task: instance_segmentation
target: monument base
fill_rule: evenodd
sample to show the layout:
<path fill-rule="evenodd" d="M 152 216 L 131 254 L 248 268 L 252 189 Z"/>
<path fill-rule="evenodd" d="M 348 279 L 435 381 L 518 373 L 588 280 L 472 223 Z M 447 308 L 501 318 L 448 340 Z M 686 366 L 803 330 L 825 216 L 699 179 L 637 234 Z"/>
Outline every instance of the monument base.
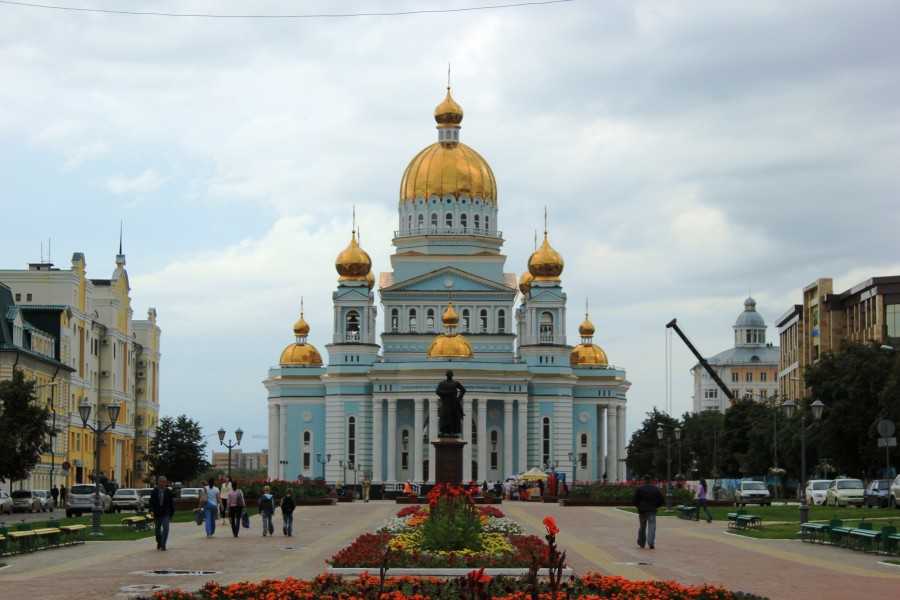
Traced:
<path fill-rule="evenodd" d="M 462 484 L 463 468 L 463 448 L 466 444 L 464 440 L 453 438 L 440 438 L 436 441 L 432 442 L 435 452 L 435 481 L 439 483 L 452 484 L 457 485 Z"/>

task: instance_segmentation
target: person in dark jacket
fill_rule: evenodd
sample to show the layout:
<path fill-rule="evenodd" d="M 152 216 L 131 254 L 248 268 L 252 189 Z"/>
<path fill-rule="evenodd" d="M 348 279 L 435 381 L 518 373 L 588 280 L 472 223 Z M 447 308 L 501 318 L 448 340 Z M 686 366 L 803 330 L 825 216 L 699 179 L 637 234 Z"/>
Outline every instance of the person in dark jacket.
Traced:
<path fill-rule="evenodd" d="M 175 513 L 175 506 L 173 493 L 167 486 L 168 482 L 166 476 L 160 476 L 157 483 L 157 487 L 151 492 L 149 504 L 149 510 L 154 519 L 155 525 L 155 533 L 157 544 L 157 550 L 165 551 L 169 532 L 169 527 L 171 519 Z"/>
<path fill-rule="evenodd" d="M 283 534 L 291 538 L 292 534 L 293 513 L 295 509 L 295 502 L 292 496 L 292 492 L 289 488 L 280 504 L 283 520 Z"/>
<path fill-rule="evenodd" d="M 636 488 L 633 499 L 633 505 L 637 508 L 639 517 L 639 530 L 637 542 L 640 547 L 644 548 L 646 543 L 651 550 L 655 548 L 656 517 L 657 511 L 664 503 L 663 495 L 657 486 L 653 485 L 649 476 L 645 476 L 643 485 Z"/>

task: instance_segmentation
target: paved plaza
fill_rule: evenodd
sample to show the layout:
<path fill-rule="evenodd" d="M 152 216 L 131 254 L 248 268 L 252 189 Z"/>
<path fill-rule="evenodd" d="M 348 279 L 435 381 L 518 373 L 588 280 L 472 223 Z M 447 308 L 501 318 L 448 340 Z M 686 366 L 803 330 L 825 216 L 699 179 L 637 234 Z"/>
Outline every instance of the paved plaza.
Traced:
<path fill-rule="evenodd" d="M 659 518 L 656 550 L 640 550 L 634 542 L 636 515 L 612 508 L 563 508 L 553 504 L 526 504 L 511 502 L 501 508 L 533 533 L 542 534 L 541 520 L 546 514 L 555 516 L 561 529 L 560 544 L 568 553 L 570 565 L 578 572 L 595 571 L 637 579 L 672 579 L 687 583 L 709 582 L 778 599 L 806 599 L 893 598 L 900 587 L 900 568 L 881 564 L 877 556 L 796 541 L 751 539 L 727 533 L 724 523 L 688 522 L 669 517 Z M 120 591 L 126 586 L 154 583 L 175 587 L 195 588 L 211 578 L 224 582 L 288 577 L 311 577 L 324 570 L 324 560 L 361 533 L 372 530 L 398 510 L 396 503 L 374 502 L 299 508 L 295 514 L 295 537 L 262 538 L 259 517 L 252 518 L 252 527 L 235 540 L 227 527 L 219 527 L 215 537 L 207 540 L 202 528 L 190 523 L 173 524 L 167 553 L 156 552 L 154 538 L 128 542 L 89 542 L 85 545 L 2 559 L 10 565 L 0 570 L 0 597 L 9 598 L 64 599 L 125 597 Z M 216 571 L 215 576 L 149 577 L 139 572 L 163 568 Z"/>

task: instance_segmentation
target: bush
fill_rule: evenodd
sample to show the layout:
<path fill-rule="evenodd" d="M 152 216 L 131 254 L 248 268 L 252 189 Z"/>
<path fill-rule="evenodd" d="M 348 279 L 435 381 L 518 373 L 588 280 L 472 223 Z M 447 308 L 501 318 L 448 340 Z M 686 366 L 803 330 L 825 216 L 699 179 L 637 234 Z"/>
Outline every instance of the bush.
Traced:
<path fill-rule="evenodd" d="M 249 501 L 258 498 L 262 493 L 263 486 L 269 485 L 276 499 L 283 498 L 290 489 L 295 501 L 299 502 L 305 499 L 329 497 L 330 490 L 323 481 L 306 479 L 302 481 L 260 480 L 248 482 L 238 482 L 243 490 L 245 496 Z"/>
<path fill-rule="evenodd" d="M 429 517 L 422 523 L 422 550 L 439 551 L 482 550 L 481 540 L 482 526 L 479 512 L 467 494 L 458 492 L 459 488 L 447 488 L 439 486 L 429 492 L 429 503 L 431 507 Z"/>
<path fill-rule="evenodd" d="M 631 481 L 611 484 L 597 483 L 575 486 L 571 491 L 569 497 L 574 500 L 585 500 L 631 506 L 635 488 L 641 486 L 643 482 Z M 672 491 L 674 504 L 691 504 L 694 500 L 694 494 L 688 489 L 675 484 Z M 664 493 L 664 483 L 658 484 Z"/>

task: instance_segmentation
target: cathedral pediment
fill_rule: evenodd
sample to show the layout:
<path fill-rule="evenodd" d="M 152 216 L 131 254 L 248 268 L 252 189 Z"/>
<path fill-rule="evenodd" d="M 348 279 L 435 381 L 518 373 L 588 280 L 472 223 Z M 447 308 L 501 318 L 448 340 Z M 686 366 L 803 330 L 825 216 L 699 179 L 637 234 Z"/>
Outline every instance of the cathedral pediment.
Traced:
<path fill-rule="evenodd" d="M 515 292 L 516 288 L 504 283 L 500 283 L 462 270 L 451 266 L 447 266 L 406 280 L 394 283 L 388 287 L 382 288 L 381 292 L 402 292 L 406 291 L 427 292 L 446 292 L 450 289 L 454 292 Z"/>

